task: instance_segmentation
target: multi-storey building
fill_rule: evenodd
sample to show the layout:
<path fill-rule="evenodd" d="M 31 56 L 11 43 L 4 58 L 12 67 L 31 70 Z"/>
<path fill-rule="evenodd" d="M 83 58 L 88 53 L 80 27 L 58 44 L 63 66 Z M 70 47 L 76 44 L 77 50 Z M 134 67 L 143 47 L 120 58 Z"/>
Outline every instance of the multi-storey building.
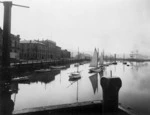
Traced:
<path fill-rule="evenodd" d="M 30 40 L 22 40 L 24 41 L 20 41 L 20 59 L 29 60 L 38 60 L 45 59 L 46 50 L 46 46 L 42 43 L 36 40 L 32 41 Z"/>
<path fill-rule="evenodd" d="M 35 40 L 33 41 L 29 40 L 31 41 L 23 40 L 25 41 L 21 41 L 20 44 L 20 59 L 29 60 L 46 60 L 55 59 L 66 58 L 70 58 L 70 52 L 69 52 L 66 50 L 61 50 L 61 47 L 57 46 L 56 47 L 56 42 L 54 42 L 50 40 L 41 40 L 43 41 Z"/>
<path fill-rule="evenodd" d="M 26 40 L 20 41 L 20 37 L 19 35 L 15 35 L 11 34 L 10 36 L 11 38 L 10 55 L 11 61 L 14 61 L 22 59 L 27 60 L 44 60 L 55 59 L 66 58 L 70 58 L 70 52 L 69 52 L 66 50 L 61 50 L 61 47 L 57 46 L 56 47 L 56 42 L 55 42 L 51 40 L 41 40 L 43 41 L 35 40 Z M 2 46 L 3 41 L 2 36 L 3 31 L 0 27 L 0 59 L 1 61 L 2 53 Z"/>
<path fill-rule="evenodd" d="M 10 37 L 10 45 L 11 43 L 10 48 L 10 57 L 12 62 L 19 60 L 19 52 L 20 52 L 19 48 L 20 36 L 19 35 L 15 35 L 11 34 Z M 3 31 L 0 27 L 0 60 L 2 56 L 2 51 L 3 39 L 2 35 Z"/>
<path fill-rule="evenodd" d="M 57 46 L 56 47 L 56 53 L 55 54 L 57 59 L 60 59 L 61 57 L 61 47 Z"/>
<path fill-rule="evenodd" d="M 55 59 L 56 57 L 56 42 L 55 42 L 51 40 L 42 40 L 41 42 L 46 45 L 47 49 L 47 58 L 50 59 Z"/>
<path fill-rule="evenodd" d="M 64 58 L 70 58 L 71 57 L 71 53 L 70 52 L 66 50 L 62 50 L 61 53 L 61 57 Z"/>
<path fill-rule="evenodd" d="M 11 43 L 10 56 L 12 59 L 16 59 L 19 60 L 20 46 L 20 36 L 18 35 L 16 36 L 11 34 Z"/>

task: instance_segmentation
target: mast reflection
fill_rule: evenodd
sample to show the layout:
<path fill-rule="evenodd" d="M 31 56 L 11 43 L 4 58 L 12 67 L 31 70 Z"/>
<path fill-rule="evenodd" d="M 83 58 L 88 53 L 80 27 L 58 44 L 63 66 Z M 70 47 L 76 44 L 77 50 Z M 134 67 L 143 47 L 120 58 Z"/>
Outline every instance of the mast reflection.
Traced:
<path fill-rule="evenodd" d="M 98 74 L 93 74 L 95 75 L 91 75 L 89 78 L 91 82 L 94 94 L 95 94 L 97 90 L 98 93 Z"/>

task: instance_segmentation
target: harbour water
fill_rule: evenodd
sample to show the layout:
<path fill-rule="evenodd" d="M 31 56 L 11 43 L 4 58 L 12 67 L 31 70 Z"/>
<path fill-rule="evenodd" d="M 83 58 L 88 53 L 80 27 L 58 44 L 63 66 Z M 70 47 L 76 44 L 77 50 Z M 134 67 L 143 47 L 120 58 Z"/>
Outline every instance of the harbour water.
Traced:
<path fill-rule="evenodd" d="M 14 111 L 23 109 L 28 108 L 42 107 L 44 106 L 64 104 L 70 103 L 79 102 L 98 100 L 102 100 L 102 89 L 100 83 L 100 79 L 102 75 L 99 74 L 89 73 L 89 63 L 82 65 L 79 66 L 79 70 L 81 73 L 81 77 L 82 78 L 77 81 L 69 81 L 69 73 L 75 71 L 77 71 L 77 67 L 75 67 L 72 63 L 68 68 L 61 70 L 54 70 L 50 72 L 42 73 L 36 73 L 34 72 L 29 75 L 30 81 L 23 83 L 16 84 L 18 85 L 18 91 L 12 95 L 11 96 L 11 97 L 14 102 Z M 149 111 L 150 103 L 150 83 L 149 85 L 150 80 L 149 75 L 150 77 L 150 63 L 146 62 L 142 63 L 129 63 L 129 61 L 127 65 L 118 62 L 118 64 L 117 65 L 113 65 L 106 67 L 103 76 L 108 77 L 110 77 L 110 71 L 112 71 L 112 77 L 120 77 L 122 81 L 122 86 L 119 92 L 119 103 L 124 106 L 128 107 L 128 109 L 131 109 L 143 115 L 147 115 L 150 114 L 150 109 Z"/>

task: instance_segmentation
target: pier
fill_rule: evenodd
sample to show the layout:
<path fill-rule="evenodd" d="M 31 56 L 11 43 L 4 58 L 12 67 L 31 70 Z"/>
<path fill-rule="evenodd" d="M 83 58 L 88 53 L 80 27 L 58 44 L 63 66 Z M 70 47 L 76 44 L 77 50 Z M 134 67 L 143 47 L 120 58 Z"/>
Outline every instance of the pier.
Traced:
<path fill-rule="evenodd" d="M 54 115 L 58 114 L 65 115 L 85 115 L 83 114 L 89 115 L 93 114 L 96 115 L 105 114 L 103 113 L 102 112 L 102 101 L 98 100 L 96 101 L 79 102 L 78 103 L 66 104 L 53 106 L 49 106 L 36 108 L 24 109 L 25 110 L 15 111 L 14 110 L 13 115 L 29 115 L 27 114 L 34 115 L 50 115 L 48 114 Z M 114 114 L 123 115 L 137 115 L 133 112 L 132 112 L 126 108 L 120 105 L 119 104 L 118 112 Z M 110 112 L 109 115 L 112 115 Z"/>

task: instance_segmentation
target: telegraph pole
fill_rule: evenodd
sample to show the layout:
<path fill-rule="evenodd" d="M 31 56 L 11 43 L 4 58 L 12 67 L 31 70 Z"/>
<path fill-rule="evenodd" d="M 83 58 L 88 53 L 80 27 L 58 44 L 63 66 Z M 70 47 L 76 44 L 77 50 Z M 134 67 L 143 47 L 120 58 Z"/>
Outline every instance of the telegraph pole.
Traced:
<path fill-rule="evenodd" d="M 2 53 L 2 78 L 0 78 L 0 80 L 9 81 L 11 80 L 10 71 L 9 72 L 10 68 L 10 55 L 11 39 L 11 11 L 12 5 L 22 7 L 28 8 L 30 7 L 14 4 L 13 5 L 11 1 L 7 1 L 1 2 L 0 0 L 0 3 L 3 3 L 4 7 L 4 14 L 3 29 L 3 34 L 2 39 L 3 37 Z"/>
<path fill-rule="evenodd" d="M 2 55 L 2 65 L 3 69 L 6 69 L 10 67 L 10 48 L 11 42 L 10 44 L 10 39 L 11 35 L 10 37 L 11 27 L 11 12 L 12 2 L 3 2 L 4 6 L 4 15 L 3 30 L 3 40 Z"/>

